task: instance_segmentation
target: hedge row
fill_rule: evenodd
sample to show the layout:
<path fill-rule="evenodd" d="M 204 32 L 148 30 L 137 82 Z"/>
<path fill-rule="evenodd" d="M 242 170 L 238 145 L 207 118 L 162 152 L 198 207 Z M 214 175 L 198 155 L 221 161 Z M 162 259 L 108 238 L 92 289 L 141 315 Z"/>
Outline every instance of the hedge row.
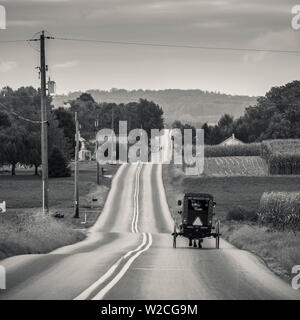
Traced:
<path fill-rule="evenodd" d="M 219 145 L 206 145 L 204 151 L 205 158 L 206 157 L 216 157 L 237 156 L 260 156 L 261 152 L 261 144 L 259 143 L 253 143 L 249 144 L 235 145 L 230 146 L 230 145 L 225 146 Z"/>
<path fill-rule="evenodd" d="M 289 229 L 295 231 L 300 229 L 300 193 L 296 192 L 265 192 L 262 196 L 260 202 L 258 213 L 258 220 L 261 224 L 270 225 L 279 230 Z"/>

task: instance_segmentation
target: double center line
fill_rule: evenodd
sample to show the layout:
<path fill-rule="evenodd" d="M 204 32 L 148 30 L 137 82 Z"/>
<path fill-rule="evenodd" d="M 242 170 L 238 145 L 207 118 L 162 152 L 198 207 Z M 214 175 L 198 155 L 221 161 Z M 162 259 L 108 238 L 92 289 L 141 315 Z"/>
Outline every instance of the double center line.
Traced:
<path fill-rule="evenodd" d="M 153 241 L 151 233 L 146 233 L 142 232 L 142 243 L 135 249 L 129 251 L 120 258 L 106 273 L 89 287 L 80 294 L 73 300 L 85 300 L 89 299 L 94 300 L 102 300 L 105 296 L 121 279 L 125 274 L 133 262 L 144 252 L 148 250 L 151 246 Z M 140 174 L 143 166 L 139 163 L 137 169 L 135 177 L 134 202 L 133 219 L 132 218 L 131 229 L 132 233 L 138 233 L 139 205 L 140 176 Z"/>
<path fill-rule="evenodd" d="M 138 228 L 139 210 L 139 199 L 140 181 L 140 174 L 142 169 L 142 165 L 138 164 L 138 166 L 135 177 L 135 181 L 134 200 L 134 206 L 133 217 L 132 221 L 131 228 L 132 233 L 138 233 Z"/>

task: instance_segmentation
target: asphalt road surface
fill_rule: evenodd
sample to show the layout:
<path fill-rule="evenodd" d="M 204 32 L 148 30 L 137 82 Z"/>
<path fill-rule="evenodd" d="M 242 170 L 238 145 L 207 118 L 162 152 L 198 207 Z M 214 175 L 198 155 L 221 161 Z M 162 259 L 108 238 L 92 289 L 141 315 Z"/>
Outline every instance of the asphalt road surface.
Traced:
<path fill-rule="evenodd" d="M 235 248 L 221 240 L 219 251 L 215 249 L 215 240 L 204 240 L 203 249 L 189 248 L 187 240 L 178 238 L 177 249 L 172 249 L 172 235 L 173 224 L 167 204 L 161 174 L 162 166 L 149 164 L 123 164 L 115 176 L 103 211 L 98 221 L 91 230 L 87 239 L 74 245 L 65 247 L 44 255 L 28 255 L 12 257 L 0 262 L 7 270 L 7 290 L 0 290 L 0 299 L 119 299 L 123 300 L 134 299 L 300 299 L 300 294 L 266 268 L 262 262 L 250 253 Z"/>

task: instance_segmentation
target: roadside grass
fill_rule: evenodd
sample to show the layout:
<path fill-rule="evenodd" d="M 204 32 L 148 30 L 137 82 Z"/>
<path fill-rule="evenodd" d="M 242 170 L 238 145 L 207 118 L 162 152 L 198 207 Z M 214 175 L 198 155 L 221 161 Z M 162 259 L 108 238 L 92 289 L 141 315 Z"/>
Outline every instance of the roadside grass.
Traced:
<path fill-rule="evenodd" d="M 291 266 L 300 264 L 300 234 L 287 231 L 278 231 L 265 227 L 261 226 L 254 222 L 246 221 L 226 221 L 227 213 L 234 208 L 241 207 L 250 212 L 253 211 L 257 212 L 262 194 L 266 191 L 298 191 L 300 183 L 300 176 L 278 176 L 252 177 L 248 176 L 230 177 L 189 177 L 184 175 L 180 167 L 172 165 L 163 165 L 163 179 L 168 203 L 172 215 L 179 224 L 181 216 L 177 214 L 178 209 L 177 200 L 182 198 L 183 194 L 189 192 L 196 192 L 211 193 L 217 203 L 215 210 L 217 218 L 221 220 L 221 229 L 222 237 L 241 249 L 249 250 L 263 259 L 266 263 L 273 271 L 287 280 L 291 278 Z"/>
<path fill-rule="evenodd" d="M 257 255 L 264 260 L 267 265 L 277 274 L 289 281 L 292 277 L 291 272 L 292 266 L 300 264 L 300 234 L 289 231 L 278 231 L 252 223 L 227 222 L 222 224 L 222 237 L 240 249 L 247 250 Z"/>
<path fill-rule="evenodd" d="M 80 219 L 73 219 L 74 213 L 73 205 L 74 197 L 74 177 L 49 179 L 49 203 L 50 211 L 48 216 L 41 215 L 42 197 L 42 188 L 41 177 L 33 175 L 32 169 L 19 169 L 16 176 L 11 176 L 8 174 L 0 174 L 0 202 L 5 200 L 7 204 L 7 213 L 0 215 L 0 259 L 6 257 L 17 254 L 36 253 L 45 253 L 53 250 L 61 246 L 72 244 L 85 238 L 85 230 L 93 225 L 100 215 L 110 188 L 112 177 L 120 166 L 114 165 L 108 165 L 104 166 L 105 172 L 104 176 L 100 176 L 100 185 L 96 185 L 96 162 L 79 162 L 79 171 Z M 56 213 L 60 213 L 64 215 L 64 219 L 56 219 L 52 216 Z M 86 223 L 83 223 L 86 217 Z"/>
<path fill-rule="evenodd" d="M 81 219 L 73 219 L 74 187 L 74 180 L 73 171 L 71 177 L 63 178 L 53 178 L 49 179 L 49 205 L 51 213 L 59 212 L 65 215 L 64 221 L 72 224 L 77 228 L 88 228 L 96 221 L 104 205 L 110 186 L 112 177 L 118 169 L 118 165 L 107 165 L 103 166 L 106 171 L 104 176 L 100 176 L 100 186 L 96 185 L 96 162 L 79 162 L 79 188 Z M 42 184 L 40 176 L 34 176 L 32 169 L 20 169 L 15 177 L 8 174 L 4 175 L 0 175 L 0 202 L 5 200 L 7 205 L 8 210 L 7 215 L 14 213 L 22 214 L 25 210 L 27 213 L 29 208 L 42 208 Z M 87 224 L 81 224 L 85 211 L 89 219 Z"/>
<path fill-rule="evenodd" d="M 13 213 L 8 215 L 0 215 L 0 260 L 10 256 L 22 254 L 40 254 L 49 252 L 59 247 L 77 242 L 82 240 L 86 237 L 82 232 L 74 229 L 62 222 L 56 220 L 52 217 L 43 215 L 41 211 L 33 213 L 31 212 L 20 214 Z"/>

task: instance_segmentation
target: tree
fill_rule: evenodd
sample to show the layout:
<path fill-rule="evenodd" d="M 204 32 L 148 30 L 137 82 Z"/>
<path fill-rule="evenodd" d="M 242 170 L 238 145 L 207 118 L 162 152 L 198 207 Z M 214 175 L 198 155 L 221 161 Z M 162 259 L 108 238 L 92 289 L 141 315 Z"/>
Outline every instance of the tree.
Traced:
<path fill-rule="evenodd" d="M 87 93 L 84 93 L 78 98 L 69 102 L 71 106 L 70 110 L 73 115 L 76 111 L 77 112 L 79 121 L 81 126 L 81 132 L 82 136 L 86 139 L 89 139 L 95 136 L 95 123 L 97 112 L 98 108 L 99 110 L 99 105 L 96 103 L 91 95 Z"/>
<path fill-rule="evenodd" d="M 76 131 L 74 117 L 71 111 L 65 109 L 61 107 L 53 111 L 56 119 L 58 122 L 58 128 L 62 129 L 64 133 L 64 135 L 67 139 L 72 149 L 72 156 L 74 156 L 75 142 L 75 133 Z"/>
<path fill-rule="evenodd" d="M 41 133 L 41 126 L 39 122 L 41 118 L 40 113 L 40 92 L 32 87 L 23 87 L 16 90 L 7 87 L 0 90 L 0 102 L 5 105 L 7 110 L 4 114 L 1 111 L 0 118 L 0 130 L 1 144 L 0 148 L 1 152 L 0 157 L 0 162 L 12 165 L 12 173 L 15 174 L 15 168 L 17 163 L 31 166 L 35 166 L 35 171 L 36 175 L 41 162 L 41 149 L 40 145 Z M 51 97 L 47 97 L 48 131 L 48 149 L 50 154 L 54 147 L 61 149 L 66 159 L 70 158 L 71 147 L 68 141 L 64 134 L 64 129 L 59 127 L 59 122 L 56 118 L 53 112 L 53 108 L 51 102 Z M 37 121 L 38 122 L 26 121 L 15 115 L 16 114 L 24 118 Z"/>
<path fill-rule="evenodd" d="M 6 128 L 10 126 L 11 124 L 11 122 L 10 121 L 7 113 L 3 112 L 0 111 L 0 129 L 2 128 Z"/>
<path fill-rule="evenodd" d="M 67 159 L 66 159 L 61 151 L 56 147 L 54 147 L 50 155 L 49 160 L 49 176 L 50 178 L 63 177 L 70 177 L 71 175 L 71 170 L 68 163 Z"/>
<path fill-rule="evenodd" d="M 3 166 L 3 164 L 7 164 L 12 166 L 11 174 L 15 176 L 15 169 L 17 164 L 26 162 L 25 159 L 26 152 L 28 151 L 26 147 L 26 139 L 27 133 L 25 129 L 16 125 L 17 124 L 12 124 L 11 126 L 0 131 L 0 162 Z"/>
<path fill-rule="evenodd" d="M 242 117 L 235 121 L 235 129 L 238 135 L 243 135 L 243 141 L 248 142 L 261 141 L 267 139 L 292 138 L 300 138 L 300 81 L 293 81 L 283 86 L 271 88 L 264 97 L 259 98 L 256 105 L 248 107 Z"/>
<path fill-rule="evenodd" d="M 233 122 L 234 124 L 233 116 L 226 114 L 224 114 L 220 119 L 218 122 L 218 126 L 220 130 L 222 137 L 228 138 L 226 137 L 228 137 L 232 134 L 233 130 Z"/>
<path fill-rule="evenodd" d="M 34 166 L 35 170 L 35 175 L 38 175 L 38 169 L 41 164 L 41 135 L 35 132 L 31 132 L 27 137 L 28 151 L 26 152 L 25 159 L 25 164 L 32 166 Z"/>

